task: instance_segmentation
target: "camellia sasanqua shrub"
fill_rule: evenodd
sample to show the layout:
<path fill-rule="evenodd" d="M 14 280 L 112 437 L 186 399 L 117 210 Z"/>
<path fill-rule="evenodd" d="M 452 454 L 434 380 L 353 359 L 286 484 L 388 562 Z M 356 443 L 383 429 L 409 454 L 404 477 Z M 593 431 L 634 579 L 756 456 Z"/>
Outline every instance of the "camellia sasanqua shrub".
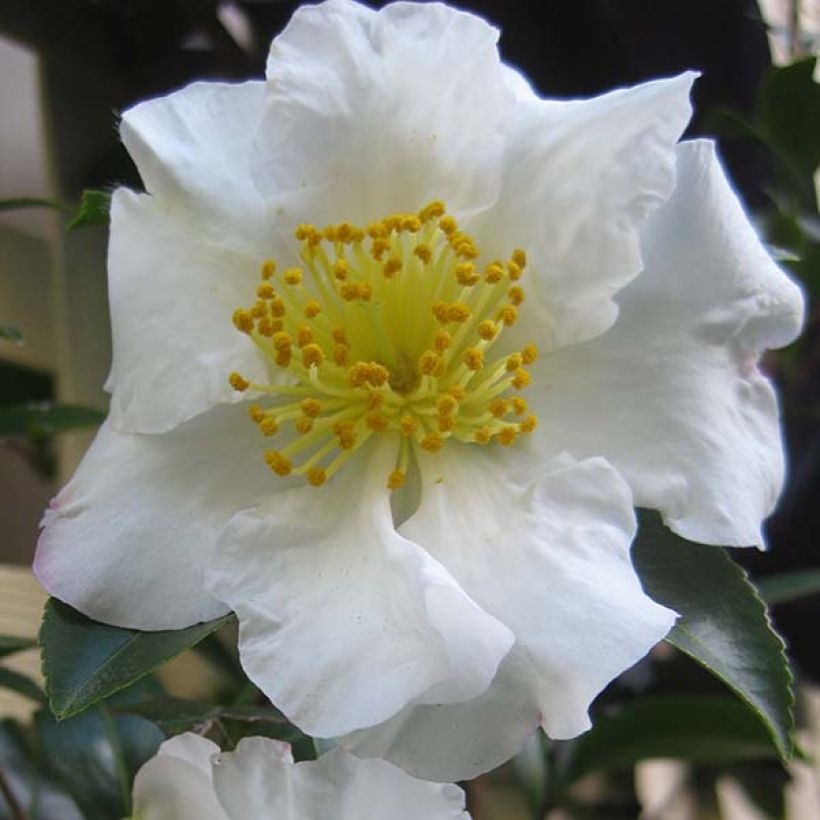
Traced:
<path fill-rule="evenodd" d="M 136 777 L 134 810 L 139 818 L 193 818 L 197 799 L 216 817 L 274 817 L 286 791 L 300 817 L 335 818 L 346 799 L 356 817 L 460 817 L 464 803 L 445 783 L 477 777 L 513 758 L 540 729 L 552 741 L 576 740 L 554 779 L 567 784 L 593 768 L 589 748 L 619 720 L 658 737 L 671 711 L 644 694 L 592 726 L 590 707 L 603 690 L 666 638 L 735 692 L 677 699 L 680 732 L 731 729 L 731 747 L 786 760 L 792 753 L 789 671 L 761 599 L 721 547 L 765 547 L 761 526 L 778 499 L 784 470 L 776 397 L 758 363 L 763 351 L 788 345 L 802 329 L 802 291 L 771 259 L 730 186 L 711 141 L 680 140 L 691 115 L 692 72 L 577 101 L 542 100 L 497 53 L 498 31 L 479 17 L 436 3 L 396 3 L 375 11 L 347 0 L 301 7 L 271 46 L 265 79 L 238 84 L 201 82 L 127 110 L 119 128 L 146 190 L 115 189 L 110 202 L 109 284 L 113 339 L 110 414 L 79 468 L 46 513 L 33 569 L 51 596 L 40 636 L 55 733 L 77 720 L 142 721 L 175 736 L 190 729 L 214 738 L 172 737 Z M 198 706 L 172 701 L 145 683 L 156 666 L 201 641 L 229 667 L 236 687 L 226 701 Z M 289 762 L 281 744 L 254 733 L 290 741 L 304 763 Z M 236 619 L 238 664 L 229 644 Z"/>

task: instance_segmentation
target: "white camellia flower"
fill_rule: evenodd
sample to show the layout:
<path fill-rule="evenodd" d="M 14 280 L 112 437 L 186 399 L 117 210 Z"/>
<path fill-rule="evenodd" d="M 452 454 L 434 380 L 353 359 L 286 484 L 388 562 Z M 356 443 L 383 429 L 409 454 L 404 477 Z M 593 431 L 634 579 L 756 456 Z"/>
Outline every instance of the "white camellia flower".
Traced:
<path fill-rule="evenodd" d="M 676 144 L 690 116 L 691 73 L 582 101 L 542 101 L 497 57 L 497 32 L 481 19 L 435 3 L 396 3 L 376 12 L 345 0 L 301 8 L 271 47 L 266 82 L 200 83 L 133 108 L 123 116 L 122 134 L 149 194 L 120 189 L 113 196 L 109 265 L 114 347 L 111 414 L 76 474 L 48 511 L 36 559 L 36 573 L 48 591 L 99 621 L 145 630 L 181 628 L 234 610 L 240 621 L 240 654 L 247 673 L 296 724 L 315 737 L 334 737 L 358 755 L 385 757 L 421 777 L 453 781 L 489 769 L 513 755 L 537 725 L 558 739 L 587 730 L 591 699 L 667 634 L 676 616 L 645 596 L 630 561 L 635 505 L 657 508 L 675 531 L 698 542 L 760 546 L 762 520 L 773 510 L 784 471 L 774 393 L 756 364 L 762 349 L 788 344 L 801 327 L 801 292 L 765 254 L 707 141 Z"/>
<path fill-rule="evenodd" d="M 384 760 L 360 760 L 340 749 L 332 750 L 315 761 L 294 763 L 288 744 L 261 737 L 243 738 L 233 752 L 221 753 L 216 744 L 192 732 L 164 741 L 156 755 L 144 764 L 135 777 L 133 789 L 133 820 L 283 820 L 288 817 L 303 820 L 335 820 L 344 817 L 360 820 L 470 820 L 464 809 L 464 794 L 457 786 L 418 781 Z"/>

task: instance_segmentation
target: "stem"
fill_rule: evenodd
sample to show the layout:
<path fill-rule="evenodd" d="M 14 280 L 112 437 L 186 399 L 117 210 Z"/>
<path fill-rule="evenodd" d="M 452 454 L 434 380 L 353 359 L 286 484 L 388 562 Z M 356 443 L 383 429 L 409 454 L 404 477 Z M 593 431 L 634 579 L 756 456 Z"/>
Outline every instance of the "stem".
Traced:
<path fill-rule="evenodd" d="M 0 792 L 8 806 L 13 820 L 30 820 L 29 815 L 21 805 L 14 794 L 2 768 L 0 768 Z"/>

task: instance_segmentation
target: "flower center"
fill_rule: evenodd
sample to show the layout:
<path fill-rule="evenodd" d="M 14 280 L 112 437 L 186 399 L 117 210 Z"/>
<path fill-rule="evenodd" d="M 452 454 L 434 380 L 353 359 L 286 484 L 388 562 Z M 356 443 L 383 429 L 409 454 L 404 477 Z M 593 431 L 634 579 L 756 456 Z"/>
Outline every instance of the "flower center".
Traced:
<path fill-rule="evenodd" d="M 479 253 L 472 238 L 461 231 L 440 202 L 432 202 L 416 214 L 393 214 L 362 228 L 345 223 L 320 229 L 304 224 L 295 231 L 303 267 L 278 272 L 272 259 L 262 263 L 256 303 L 248 309 L 238 308 L 233 315 L 234 326 L 248 335 L 273 366 L 289 373 L 288 384 L 253 384 L 236 371 L 230 375 L 229 382 L 238 391 L 252 389 L 270 397 L 270 405 L 252 404 L 249 413 L 263 435 L 287 438 L 283 447 L 265 452 L 266 462 L 277 475 L 301 474 L 315 487 L 324 484 L 372 435 L 389 432 L 401 435 L 395 466 L 386 483 L 391 490 L 403 486 L 413 446 L 435 453 L 450 439 L 470 443 L 511 445 L 520 434 L 532 432 L 537 422 L 517 392 L 529 385 L 530 375 L 524 366 L 536 360 L 535 345 L 501 355 L 491 355 L 507 327 L 514 324 L 525 293 L 518 283 L 526 266 L 526 254 L 518 248 L 506 262 L 495 261 L 478 268 Z"/>

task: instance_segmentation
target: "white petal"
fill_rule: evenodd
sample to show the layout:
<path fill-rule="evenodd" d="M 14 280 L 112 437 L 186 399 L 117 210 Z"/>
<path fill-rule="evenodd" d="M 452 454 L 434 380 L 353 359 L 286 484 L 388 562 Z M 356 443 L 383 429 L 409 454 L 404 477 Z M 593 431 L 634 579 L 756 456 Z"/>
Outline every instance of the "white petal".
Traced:
<path fill-rule="evenodd" d="M 576 464 L 566 457 L 533 470 L 524 452 L 496 453 L 470 448 L 442 459 L 423 459 L 424 492 L 419 510 L 400 530 L 425 548 L 449 570 L 473 599 L 512 630 L 517 640 L 488 693 L 472 702 L 442 707 L 426 706 L 410 707 L 392 723 L 345 738 L 343 743 L 358 754 L 383 756 L 419 777 L 447 780 L 472 777 L 503 762 L 517 752 L 539 722 L 553 738 L 570 738 L 589 728 L 588 705 L 609 682 L 644 656 L 669 630 L 676 615 L 651 601 L 643 592 L 630 562 L 629 549 L 635 526 L 629 490 L 617 473 L 599 458 Z"/>
<path fill-rule="evenodd" d="M 800 331 L 803 303 L 798 287 L 773 263 L 755 235 L 708 142 L 683 143 L 678 150 L 678 186 L 672 200 L 654 215 L 644 232 L 645 272 L 619 295 L 620 319 L 608 333 L 593 342 L 545 357 L 534 379 L 541 448 L 567 449 L 579 456 L 603 454 L 630 482 L 638 505 L 658 508 L 673 529 L 691 540 L 737 546 L 762 544 L 761 521 L 772 511 L 783 481 L 783 461 L 775 397 L 769 383 L 756 366 L 762 348 L 784 346 Z"/>
<path fill-rule="evenodd" d="M 185 215 L 169 198 L 142 196 L 121 188 L 112 200 L 112 231 L 109 250 L 109 293 L 113 332 L 113 365 L 107 388 L 112 390 L 111 421 L 118 429 L 136 432 L 163 432 L 219 403 L 235 401 L 242 397 L 227 384 L 230 373 L 237 370 L 253 381 L 268 381 L 263 358 L 248 337 L 233 327 L 232 312 L 253 300 L 262 258 L 237 251 L 229 234 L 207 233 L 203 225 Z"/>
<path fill-rule="evenodd" d="M 394 3 L 377 12 L 346 0 L 299 7 L 283 33 L 272 44 L 267 72 L 271 84 L 267 114 L 259 133 L 257 181 L 287 220 L 322 223 L 343 220 L 363 223 L 395 211 L 416 209 L 433 199 L 443 199 L 455 213 L 473 212 L 494 202 L 498 187 L 503 125 L 512 96 L 504 81 L 496 47 L 498 32 L 479 18 L 439 4 Z"/>
<path fill-rule="evenodd" d="M 211 758 L 220 748 L 210 741 L 192 733 L 186 733 L 164 742 L 155 756 L 145 763 L 136 774 L 133 786 L 133 799 L 134 817 L 140 820 L 229 820 L 218 801 L 212 784 Z"/>
<path fill-rule="evenodd" d="M 268 216 L 251 174 L 250 158 L 255 131 L 264 113 L 265 82 L 257 81 L 238 84 L 203 82 L 194 83 L 174 93 L 138 104 L 122 114 L 121 133 L 124 144 L 135 162 L 148 192 L 161 197 L 181 221 L 195 219 L 214 241 L 228 240 L 241 247 L 259 248 L 265 238 Z"/>
<path fill-rule="evenodd" d="M 280 759 L 271 741 L 263 738 L 250 738 L 240 742 L 235 752 L 222 755 L 214 766 L 214 780 L 217 793 L 231 820 L 278 820 L 285 818 L 312 820 L 337 820 L 341 818 L 376 818 L 384 820 L 465 820 L 463 792 L 455 786 L 426 783 L 413 779 L 397 768 L 379 760 L 360 761 L 337 748 L 316 761 L 288 764 Z"/>
<path fill-rule="evenodd" d="M 238 509 L 256 504 L 280 485 L 264 463 L 264 441 L 243 406 L 220 407 L 163 435 L 121 434 L 105 423 L 70 483 L 58 494 L 45 516 L 34 567 L 39 581 L 51 593 L 95 619 L 125 627 L 151 630 L 180 628 L 224 614 L 227 609 L 204 590 L 203 574 L 219 529 Z"/>
<path fill-rule="evenodd" d="M 517 246 L 528 252 L 528 311 L 531 315 L 537 302 L 540 309 L 532 326 L 543 350 L 594 337 L 611 325 L 618 313 L 611 297 L 642 270 L 638 229 L 650 213 L 672 194 L 675 176 L 674 146 L 692 114 L 688 94 L 695 74 L 689 73 L 672 79 L 655 81 L 588 100 L 564 102 L 528 98 L 521 81 L 515 83 L 518 103 L 509 117 L 502 186 L 497 205 L 475 219 L 471 226 L 484 253 L 504 259 Z"/>
<path fill-rule="evenodd" d="M 448 702 L 473 697 L 486 689 L 513 640 L 508 630 L 476 606 L 433 558 L 394 531 L 384 479 L 395 464 L 397 442 L 383 436 L 319 492 L 309 486 L 279 494 L 258 510 L 238 514 L 227 526 L 206 579 L 210 592 L 231 606 L 240 620 L 240 655 L 250 677 L 291 720 L 313 736 L 330 737 L 385 721 L 414 699 Z"/>

